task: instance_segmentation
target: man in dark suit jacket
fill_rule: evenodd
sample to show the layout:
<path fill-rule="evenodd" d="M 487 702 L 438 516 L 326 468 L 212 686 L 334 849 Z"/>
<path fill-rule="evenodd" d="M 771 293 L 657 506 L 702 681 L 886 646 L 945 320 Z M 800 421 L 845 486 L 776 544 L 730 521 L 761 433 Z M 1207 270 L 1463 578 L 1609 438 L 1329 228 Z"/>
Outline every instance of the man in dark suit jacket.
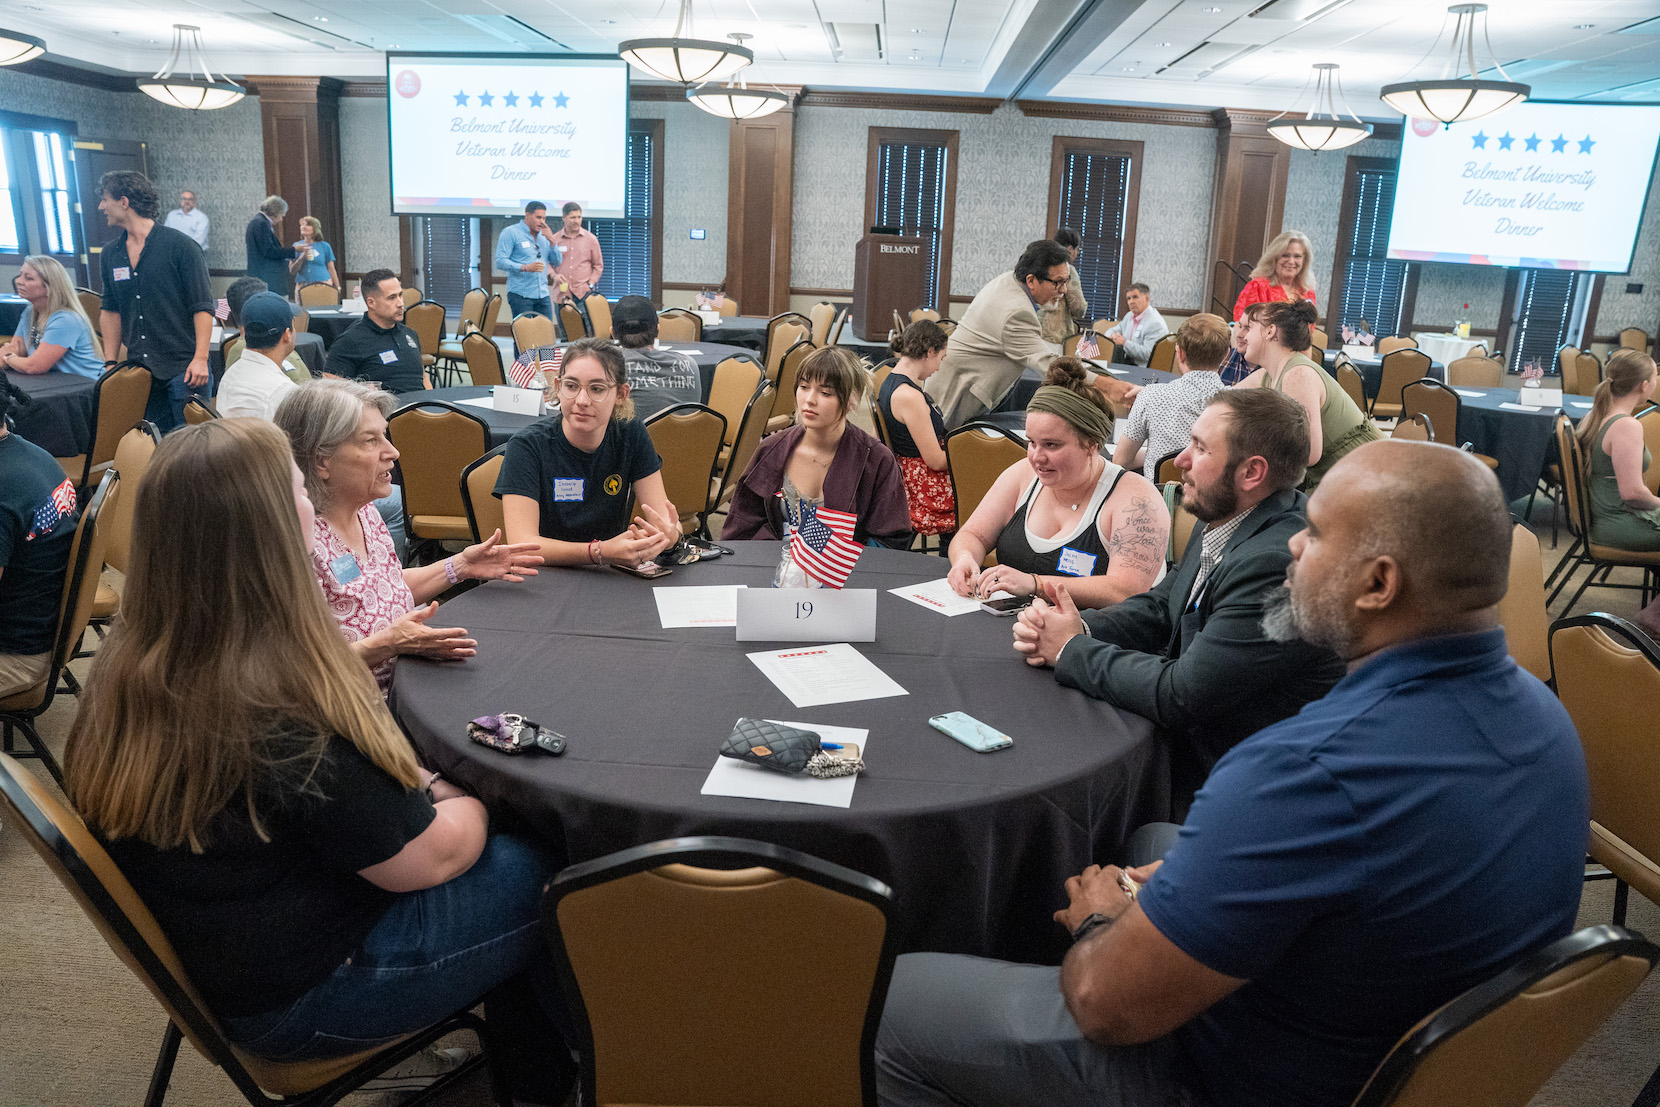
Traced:
<path fill-rule="evenodd" d="M 266 198 L 245 229 L 245 242 L 247 257 L 246 275 L 264 280 L 270 289 L 286 297 L 292 292 L 292 282 L 289 263 L 298 256 L 293 248 L 283 246 L 277 236 L 276 227 L 288 210 L 288 204 L 279 195 Z"/>
<path fill-rule="evenodd" d="M 1309 444 L 1307 418 L 1298 403 L 1269 389 L 1227 389 L 1213 397 L 1192 428 L 1190 444 L 1175 461 L 1184 474 L 1184 504 L 1206 526 L 1192 535 L 1178 565 L 1153 590 L 1082 617 L 1062 588 L 1053 603 L 1036 602 L 1015 625 L 1015 645 L 1033 665 L 1054 665 L 1058 681 L 1148 718 L 1175 739 L 1172 766 L 1174 800 L 1179 816 L 1222 754 L 1258 729 L 1297 713 L 1305 703 L 1321 698 L 1344 674 L 1336 655 L 1304 642 L 1270 642 L 1261 625 L 1265 601 L 1285 584 L 1290 538 L 1306 525 L 1306 497 L 1295 489 L 1304 473 Z"/>

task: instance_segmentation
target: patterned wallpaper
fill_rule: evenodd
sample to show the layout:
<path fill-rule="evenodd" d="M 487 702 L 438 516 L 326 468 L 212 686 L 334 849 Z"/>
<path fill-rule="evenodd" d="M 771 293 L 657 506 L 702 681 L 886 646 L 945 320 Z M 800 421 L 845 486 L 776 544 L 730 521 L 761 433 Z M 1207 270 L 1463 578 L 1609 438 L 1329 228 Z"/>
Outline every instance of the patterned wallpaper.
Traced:
<path fill-rule="evenodd" d="M 664 118 L 663 279 L 666 283 L 718 284 L 725 278 L 730 124 L 688 103 L 636 102 L 629 105 L 632 116 L 640 118 Z M 704 240 L 692 240 L 690 229 L 701 228 L 707 233 Z"/>
<path fill-rule="evenodd" d="M 868 127 L 888 126 L 959 130 L 959 157 L 952 267 L 952 294 L 971 297 L 990 279 L 1012 267 L 1022 245 L 1046 232 L 1052 140 L 1055 135 L 1136 140 L 1146 143 L 1138 213 L 1134 279 L 1150 284 L 1154 303 L 1189 309 L 1201 303 L 1207 250 L 1216 132 L 1211 129 L 1027 117 L 1008 103 L 989 116 L 806 106 L 797 111 L 792 284 L 799 287 L 851 288 L 854 243 L 862 230 Z"/>
<path fill-rule="evenodd" d="M 342 97 L 339 102 L 342 179 L 345 231 L 345 251 L 337 266 L 343 274 L 347 271 L 359 273 L 383 266 L 397 271 L 400 262 L 399 219 L 391 214 L 387 104 L 384 98 Z"/>

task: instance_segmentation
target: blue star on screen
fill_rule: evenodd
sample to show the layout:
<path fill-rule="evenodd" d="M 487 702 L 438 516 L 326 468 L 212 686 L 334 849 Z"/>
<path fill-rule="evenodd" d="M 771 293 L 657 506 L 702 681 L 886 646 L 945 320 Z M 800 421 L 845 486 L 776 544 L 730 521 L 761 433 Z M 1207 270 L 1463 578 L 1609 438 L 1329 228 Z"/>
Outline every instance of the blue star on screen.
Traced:
<path fill-rule="evenodd" d="M 519 97 L 511 91 L 503 97 L 504 102 L 504 106 L 511 108 L 516 107 Z"/>
<path fill-rule="evenodd" d="M 458 91 L 455 95 L 455 102 L 456 106 L 466 106 L 468 102 L 468 97 L 463 91 Z"/>
<path fill-rule="evenodd" d="M 493 94 L 489 94 L 486 90 L 479 95 L 480 105 L 486 107 L 493 106 L 493 102 L 495 98 Z"/>
<path fill-rule="evenodd" d="M 1541 141 L 1535 133 L 1524 141 L 1528 152 L 1536 151 Z"/>
<path fill-rule="evenodd" d="M 1498 138 L 1500 151 L 1510 151 L 1515 138 L 1507 132 Z"/>
<path fill-rule="evenodd" d="M 1560 134 L 1555 139 L 1551 140 L 1552 148 L 1552 152 L 1564 152 L 1568 140 Z"/>
<path fill-rule="evenodd" d="M 1473 148 L 1478 149 L 1485 149 L 1486 144 L 1489 140 L 1489 136 L 1485 135 L 1483 131 L 1478 131 L 1472 138 Z"/>
<path fill-rule="evenodd" d="M 566 108 L 569 98 L 562 91 L 554 96 L 555 106 L 559 108 Z"/>
<path fill-rule="evenodd" d="M 531 94 L 529 98 L 530 103 L 532 107 L 540 107 L 544 99 L 539 92 Z"/>
<path fill-rule="evenodd" d="M 1579 152 L 1587 154 L 1591 152 L 1591 147 L 1596 143 L 1588 135 L 1584 139 L 1578 140 Z"/>

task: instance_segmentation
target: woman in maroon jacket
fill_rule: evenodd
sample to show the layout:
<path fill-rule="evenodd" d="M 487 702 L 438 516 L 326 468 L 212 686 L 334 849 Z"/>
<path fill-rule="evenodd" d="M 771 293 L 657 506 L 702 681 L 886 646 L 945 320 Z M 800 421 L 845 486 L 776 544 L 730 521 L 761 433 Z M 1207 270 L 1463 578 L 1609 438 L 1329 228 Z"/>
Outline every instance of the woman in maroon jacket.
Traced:
<path fill-rule="evenodd" d="M 722 534 L 723 540 L 782 539 L 788 518 L 800 519 L 800 505 L 804 503 L 856 514 L 855 540 L 904 550 L 913 538 L 902 476 L 892 452 L 874 437 L 849 424 L 846 417 L 868 391 L 871 379 L 862 362 L 847 349 L 832 346 L 815 351 L 801 364 L 796 389 L 797 425 L 764 441 L 738 484 Z"/>

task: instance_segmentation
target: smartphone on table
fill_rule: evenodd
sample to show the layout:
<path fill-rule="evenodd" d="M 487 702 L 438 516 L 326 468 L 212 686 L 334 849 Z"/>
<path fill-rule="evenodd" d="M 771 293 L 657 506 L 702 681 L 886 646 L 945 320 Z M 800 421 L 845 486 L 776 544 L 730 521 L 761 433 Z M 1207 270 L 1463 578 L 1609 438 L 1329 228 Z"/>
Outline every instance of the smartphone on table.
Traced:
<path fill-rule="evenodd" d="M 633 565 L 613 564 L 611 567 L 625 573 L 645 579 L 654 579 L 671 574 L 673 569 L 648 561 L 639 565 Z"/>
<path fill-rule="evenodd" d="M 959 710 L 930 718 L 929 725 L 976 752 L 987 753 L 1011 747 L 1013 743 L 1010 737 Z"/>
<path fill-rule="evenodd" d="M 1005 616 L 1011 616 L 1031 605 L 1034 599 L 1032 595 L 1025 596 L 1009 596 L 985 600 L 980 603 L 981 610 L 994 615 Z"/>

